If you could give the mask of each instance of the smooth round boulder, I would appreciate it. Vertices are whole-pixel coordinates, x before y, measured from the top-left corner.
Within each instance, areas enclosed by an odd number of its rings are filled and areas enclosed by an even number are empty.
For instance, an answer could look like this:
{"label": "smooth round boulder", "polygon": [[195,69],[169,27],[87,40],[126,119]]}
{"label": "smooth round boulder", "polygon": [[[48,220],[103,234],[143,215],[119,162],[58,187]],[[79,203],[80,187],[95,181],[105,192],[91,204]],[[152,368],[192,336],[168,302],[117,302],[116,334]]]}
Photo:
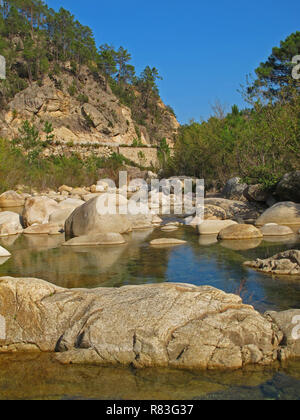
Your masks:
{"label": "smooth round boulder", "polygon": [[24,205],[25,201],[24,197],[14,191],[7,191],[0,195],[0,208],[6,208],[21,207]]}
{"label": "smooth round boulder", "polygon": [[63,244],[65,246],[89,246],[110,245],[121,245],[126,243],[126,242],[122,235],[117,233],[107,233],[105,234],[93,234],[74,238],[68,241]]}
{"label": "smooth round boulder", "polygon": [[166,232],[172,232],[178,230],[178,226],[174,225],[167,225],[169,226],[165,226],[161,228],[161,231]]}
{"label": "smooth round boulder", "polygon": [[275,223],[281,225],[300,225],[300,205],[293,202],[281,202],[276,204],[267,210],[257,219],[256,224],[258,226],[263,226],[270,223]]}
{"label": "smooth round boulder", "polygon": [[249,239],[262,238],[263,236],[260,230],[256,228],[256,227],[252,225],[240,224],[236,224],[226,227],[225,229],[221,230],[219,234],[218,239],[223,240],[242,240]]}
{"label": "smooth round boulder", "polygon": [[54,200],[44,196],[38,196],[36,197],[31,197],[26,200],[25,205],[23,212],[23,219],[25,227],[31,226],[35,224],[45,224],[49,222],[50,215],[55,211],[59,209],[59,204]]}
{"label": "smooth round boulder", "polygon": [[10,257],[11,255],[11,253],[7,250],[4,248],[0,246],[0,257]]}
{"label": "smooth round boulder", "polygon": [[286,226],[271,224],[266,224],[260,229],[264,237],[265,236],[284,236],[293,235],[294,233],[291,228],[290,228]]}
{"label": "smooth round boulder", "polygon": [[204,222],[197,226],[198,231],[199,235],[218,235],[221,231],[222,230],[229,226],[238,224],[237,223],[237,222],[230,220],[205,220]]}

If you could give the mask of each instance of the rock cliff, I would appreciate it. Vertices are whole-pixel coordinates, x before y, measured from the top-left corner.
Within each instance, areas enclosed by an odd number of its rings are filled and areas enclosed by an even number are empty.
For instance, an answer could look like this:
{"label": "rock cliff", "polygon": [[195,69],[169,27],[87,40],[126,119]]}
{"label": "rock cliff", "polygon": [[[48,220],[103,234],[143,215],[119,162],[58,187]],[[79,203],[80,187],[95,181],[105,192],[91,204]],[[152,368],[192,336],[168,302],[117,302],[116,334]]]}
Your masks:
{"label": "rock cliff", "polygon": [[[145,109],[142,124],[137,122],[132,114],[132,110],[126,106],[114,95],[101,74],[91,72],[86,66],[82,69],[80,74],[76,77],[66,66],[58,76],[45,76],[42,81],[33,83],[24,90],[16,94],[14,98],[8,103],[5,109],[0,110],[0,137],[11,139],[18,135],[18,130],[25,120],[32,121],[41,131],[46,121],[52,124],[54,131],[54,144],[68,144],[72,145],[83,144],[131,145],[135,139],[139,144],[150,145],[155,145],[164,138],[172,145],[179,126],[175,117],[163,103],[157,98],[155,113],[159,119],[155,119],[150,111]],[[136,91],[137,103],[139,93]]]}

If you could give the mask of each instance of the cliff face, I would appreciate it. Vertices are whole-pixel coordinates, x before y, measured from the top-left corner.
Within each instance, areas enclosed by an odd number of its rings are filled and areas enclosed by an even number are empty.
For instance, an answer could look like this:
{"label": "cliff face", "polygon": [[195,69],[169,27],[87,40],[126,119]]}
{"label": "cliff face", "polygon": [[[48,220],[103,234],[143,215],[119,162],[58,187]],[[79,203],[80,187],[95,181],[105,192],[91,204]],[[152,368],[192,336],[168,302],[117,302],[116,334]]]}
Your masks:
{"label": "cliff face", "polygon": [[156,105],[156,115],[159,115],[159,120],[155,119],[152,114],[145,109],[143,126],[135,121],[129,108],[121,104],[119,99],[112,92],[102,75],[93,73],[86,67],[81,70],[79,75],[75,77],[67,67],[57,76],[46,77],[40,82],[35,82],[24,90],[18,93],[8,104],[5,109],[0,110],[0,137],[11,139],[18,135],[18,130],[25,120],[35,123],[36,127],[42,130],[46,121],[52,124],[54,131],[54,141],[62,143],[85,144],[89,143],[115,145],[121,144],[130,145],[136,140],[145,145],[156,145],[164,136],[171,145],[174,141],[179,125],[175,117],[163,103],[158,99]]}

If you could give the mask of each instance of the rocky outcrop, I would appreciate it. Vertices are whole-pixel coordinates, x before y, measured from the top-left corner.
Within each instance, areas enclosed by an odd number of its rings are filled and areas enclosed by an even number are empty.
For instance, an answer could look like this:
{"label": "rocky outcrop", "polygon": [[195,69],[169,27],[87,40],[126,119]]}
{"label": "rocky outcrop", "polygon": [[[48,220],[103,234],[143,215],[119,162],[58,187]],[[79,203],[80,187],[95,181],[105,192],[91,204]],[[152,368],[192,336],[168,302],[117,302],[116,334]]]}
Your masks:
{"label": "rocky outcrop", "polygon": [[300,205],[292,202],[281,202],[276,204],[266,211],[257,219],[256,224],[258,226],[263,226],[267,224],[273,223],[285,225],[300,225]]}
{"label": "rocky outcrop", "polygon": [[101,75],[96,75],[87,68],[82,67],[80,75],[76,79],[68,69],[63,69],[59,76],[43,78],[42,85],[35,82],[16,96],[0,114],[0,137],[11,139],[19,135],[18,130],[25,120],[32,121],[41,130],[45,121],[51,123],[54,129],[55,142],[59,142],[63,144],[72,144],[117,145],[121,144],[130,145],[139,137],[142,144],[150,144],[165,137],[172,143],[179,127],[177,120],[164,104],[158,100],[157,108],[161,110],[162,117],[159,125],[149,122],[148,130],[134,121],[131,110],[120,103],[118,99],[112,92]]}
{"label": "rocky outcrop", "polygon": [[285,252],[280,253],[268,259],[263,260],[259,259],[252,261],[248,261],[243,264],[246,266],[262,272],[280,275],[300,275],[300,251],[296,250],[290,250]]}
{"label": "rocky outcrop", "polygon": [[297,172],[290,173],[285,175],[278,184],[276,188],[276,193],[282,202],[283,201],[290,201],[298,203],[300,203],[300,171],[295,171]]}
{"label": "rocky outcrop", "polygon": [[286,322],[283,316],[274,321],[275,315],[262,316],[250,306],[243,304],[241,298],[235,295],[230,295],[211,287],[180,284],[165,284],[138,286],[128,286],[118,289],[110,288],[67,290],[36,279],[15,279],[7,277],[0,279],[0,315],[5,318],[6,338],[0,337],[0,352],[31,351],[57,352],[56,357],[61,363],[82,363],[124,365],[132,365],[137,368],[150,367],[161,367],[207,369],[238,369],[248,365],[267,365],[278,359],[284,350],[288,357],[300,356],[297,336],[290,340],[285,339]]}

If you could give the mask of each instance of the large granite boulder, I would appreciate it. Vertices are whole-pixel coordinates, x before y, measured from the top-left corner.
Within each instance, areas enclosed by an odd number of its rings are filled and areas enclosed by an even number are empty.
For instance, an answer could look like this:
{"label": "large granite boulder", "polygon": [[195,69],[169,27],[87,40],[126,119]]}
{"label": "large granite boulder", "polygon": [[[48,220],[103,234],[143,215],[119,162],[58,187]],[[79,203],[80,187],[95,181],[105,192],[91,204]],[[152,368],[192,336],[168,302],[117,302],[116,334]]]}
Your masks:
{"label": "large granite boulder", "polygon": [[281,201],[291,201],[293,202],[300,203],[300,171],[295,171],[297,172],[290,173],[285,175],[281,180],[277,186],[276,191],[276,193],[279,197]]}
{"label": "large granite boulder", "polygon": [[252,185],[247,187],[243,193],[246,199],[252,202],[266,203],[271,196],[269,192],[265,190],[265,189],[262,185],[256,184],[258,185]]}
{"label": "large granite boulder", "polygon": [[201,235],[218,235],[221,231],[227,227],[232,225],[236,225],[237,223],[231,220],[206,220],[201,223],[201,224],[197,226],[198,232]]}
{"label": "large granite boulder", "polygon": [[258,226],[263,226],[266,224],[275,223],[281,225],[300,225],[300,205],[292,202],[281,202],[276,204],[267,210],[257,219],[256,224]]}
{"label": "large granite boulder", "polygon": [[24,225],[27,227],[31,226],[35,224],[47,224],[49,221],[50,215],[60,208],[58,203],[54,200],[44,196],[38,196],[36,197],[31,197],[26,200],[25,205],[23,212],[23,217]]}
{"label": "large granite boulder", "polygon": [[19,214],[13,212],[7,211],[3,212],[0,212],[0,237],[4,237],[12,235],[18,235],[16,234],[22,233],[23,229],[20,218]]}
{"label": "large granite boulder", "polygon": [[[138,286],[128,286],[120,288],[77,289],[69,290],[61,288],[37,279],[17,279],[6,277],[0,279],[0,314],[5,323],[5,338],[0,336],[0,352],[31,351],[57,352],[56,358],[62,363],[81,363],[125,365],[131,365],[137,368],[150,367],[160,367],[204,369],[237,369],[252,364],[267,365],[278,359],[278,355],[284,345],[284,336],[277,324],[257,312],[250,306],[243,304],[241,298],[236,295],[227,294],[212,287],[180,284],[162,284]],[[295,347],[293,342],[293,347],[287,349],[293,357]]]}
{"label": "large granite boulder", "polygon": [[255,270],[267,273],[281,275],[300,275],[300,250],[290,250],[278,254],[270,258],[264,260],[258,259],[254,261],[248,261],[243,264],[246,266],[255,269]]}

